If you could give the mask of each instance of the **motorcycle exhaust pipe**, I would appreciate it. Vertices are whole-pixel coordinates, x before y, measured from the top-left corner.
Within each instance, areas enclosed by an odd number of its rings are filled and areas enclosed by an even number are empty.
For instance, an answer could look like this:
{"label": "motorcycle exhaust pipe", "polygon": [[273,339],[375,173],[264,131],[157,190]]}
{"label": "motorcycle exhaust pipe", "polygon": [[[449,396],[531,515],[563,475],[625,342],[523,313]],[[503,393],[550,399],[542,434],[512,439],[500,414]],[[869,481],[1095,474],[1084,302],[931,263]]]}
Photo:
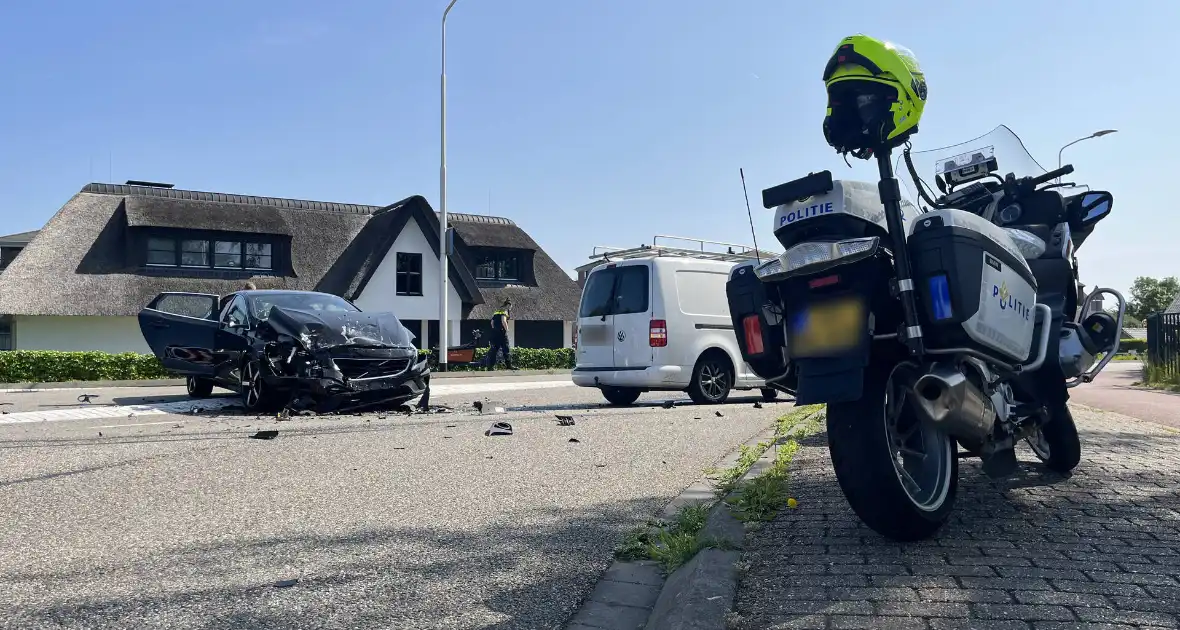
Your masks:
{"label": "motorcycle exhaust pipe", "polygon": [[915,405],[921,417],[960,441],[968,448],[978,448],[987,442],[992,435],[996,418],[996,413],[989,399],[959,369],[947,364],[935,364],[930,372],[918,378],[913,387]]}

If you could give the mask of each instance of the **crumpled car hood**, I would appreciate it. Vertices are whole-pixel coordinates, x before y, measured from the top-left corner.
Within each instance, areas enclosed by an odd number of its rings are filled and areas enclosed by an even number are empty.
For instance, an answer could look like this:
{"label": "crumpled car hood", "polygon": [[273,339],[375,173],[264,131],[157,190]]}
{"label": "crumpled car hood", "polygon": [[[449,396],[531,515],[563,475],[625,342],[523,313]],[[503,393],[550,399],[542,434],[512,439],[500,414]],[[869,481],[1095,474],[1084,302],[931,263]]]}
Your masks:
{"label": "crumpled car hood", "polygon": [[411,347],[413,336],[392,313],[338,312],[312,311],[274,306],[270,311],[267,323],[278,333],[287,335],[299,340],[310,350],[329,347],[348,346]]}

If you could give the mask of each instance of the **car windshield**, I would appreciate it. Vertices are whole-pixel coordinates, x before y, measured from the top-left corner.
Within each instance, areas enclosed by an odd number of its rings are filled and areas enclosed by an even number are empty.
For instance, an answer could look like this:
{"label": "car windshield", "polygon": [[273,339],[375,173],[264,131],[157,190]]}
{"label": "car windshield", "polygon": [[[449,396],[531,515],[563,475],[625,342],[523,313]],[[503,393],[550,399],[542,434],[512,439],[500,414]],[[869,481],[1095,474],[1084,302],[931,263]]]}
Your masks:
{"label": "car windshield", "polygon": [[[910,198],[916,201],[921,200],[918,186],[923,186],[929,196],[936,198],[941,194],[935,186],[935,177],[940,177],[947,183],[947,172],[975,165],[982,165],[991,159],[996,160],[996,175],[1003,177],[1010,173],[1018,178],[1039,176],[1048,172],[1028,151],[1019,137],[1007,126],[1001,125],[990,132],[967,142],[935,149],[911,152],[910,157],[920,181],[914,181],[902,155],[896,160],[895,171],[907,190]],[[1071,184],[1058,189],[1064,197],[1084,191],[1086,187]]]}
{"label": "car windshield", "polygon": [[340,297],[334,295],[310,292],[304,293],[293,292],[289,293],[265,293],[248,296],[247,300],[253,315],[260,321],[268,319],[270,311],[274,306],[316,312],[356,312],[360,310]]}

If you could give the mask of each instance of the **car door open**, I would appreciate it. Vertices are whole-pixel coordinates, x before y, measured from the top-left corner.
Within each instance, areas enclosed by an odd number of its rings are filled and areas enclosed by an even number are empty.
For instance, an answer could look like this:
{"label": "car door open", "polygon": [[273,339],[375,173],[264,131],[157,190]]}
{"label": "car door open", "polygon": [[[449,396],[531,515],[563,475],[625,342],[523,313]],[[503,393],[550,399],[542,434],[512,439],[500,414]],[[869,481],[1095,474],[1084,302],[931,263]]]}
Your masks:
{"label": "car door open", "polygon": [[138,315],[141,331],[145,340],[166,369],[185,375],[211,376],[214,372],[216,361],[214,355],[216,338],[220,324],[217,320],[219,295],[188,293],[162,293],[152,300]]}

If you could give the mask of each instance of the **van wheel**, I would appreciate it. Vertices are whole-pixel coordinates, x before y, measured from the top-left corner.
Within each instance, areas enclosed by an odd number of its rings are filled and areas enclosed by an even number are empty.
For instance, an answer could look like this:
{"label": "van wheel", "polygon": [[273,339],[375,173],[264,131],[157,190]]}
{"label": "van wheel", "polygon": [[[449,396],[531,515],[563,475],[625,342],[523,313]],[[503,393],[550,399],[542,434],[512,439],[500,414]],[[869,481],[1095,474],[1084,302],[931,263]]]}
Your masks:
{"label": "van wheel", "polygon": [[641,392],[637,388],[614,387],[603,387],[601,391],[610,404],[622,406],[629,405],[635,402],[639,397]]}
{"label": "van wheel", "polygon": [[760,390],[763,401],[770,402],[776,400],[778,397],[778,390],[771,388],[763,388]]}
{"label": "van wheel", "polygon": [[193,376],[186,376],[186,388],[189,398],[198,399],[206,398],[210,396],[214,387],[213,381],[206,379]]}
{"label": "van wheel", "polygon": [[733,371],[727,359],[719,353],[711,352],[701,357],[694,368],[691,381],[687,392],[692,400],[697,404],[720,404],[726,401],[733,385]]}

